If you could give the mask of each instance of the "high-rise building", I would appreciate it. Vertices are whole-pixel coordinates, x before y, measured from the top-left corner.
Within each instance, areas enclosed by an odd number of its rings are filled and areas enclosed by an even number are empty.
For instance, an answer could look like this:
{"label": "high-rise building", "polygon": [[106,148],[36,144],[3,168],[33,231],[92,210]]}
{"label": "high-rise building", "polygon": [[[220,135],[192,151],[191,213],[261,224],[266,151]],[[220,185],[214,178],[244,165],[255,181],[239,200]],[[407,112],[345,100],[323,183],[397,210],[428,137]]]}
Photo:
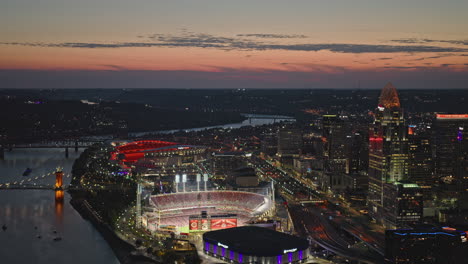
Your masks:
{"label": "high-rise building", "polygon": [[365,135],[359,132],[356,132],[351,135],[347,135],[347,173],[357,173],[363,171],[367,172],[368,164],[368,153],[367,138],[367,134]]}
{"label": "high-rise building", "polygon": [[409,182],[394,182],[392,183],[385,183],[383,188],[384,192],[383,211],[384,209],[384,225],[388,228],[398,228],[413,225],[420,222],[423,215],[423,194],[419,185]]}
{"label": "high-rise building", "polygon": [[409,158],[408,179],[420,186],[426,200],[431,199],[432,193],[432,189],[436,183],[436,179],[434,176],[434,168],[432,152],[432,148],[431,139],[427,132],[426,133],[422,132],[416,133],[417,132],[412,132],[408,134],[409,144]]}
{"label": "high-rise building", "polygon": [[375,113],[374,121],[369,130],[369,167],[368,171],[369,177],[369,192],[368,196],[369,214],[379,222],[384,223],[385,214],[383,207],[384,195],[385,197],[384,185],[388,183],[392,183],[406,179],[408,175],[408,146],[407,131],[403,114],[396,88],[389,82],[383,89],[380,96],[378,106]]}
{"label": "high-rise building", "polygon": [[459,187],[461,188],[460,191],[468,191],[468,114],[437,114],[434,125],[434,141],[436,149],[435,154],[435,169],[437,177],[441,178],[446,177],[453,178]]}
{"label": "high-rise building", "polygon": [[297,156],[300,154],[303,142],[302,137],[302,130],[295,128],[280,128],[277,135],[278,141],[278,150],[277,155],[282,156]]}
{"label": "high-rise building", "polygon": [[323,133],[322,135],[324,140],[323,149],[323,154],[325,163],[325,167],[326,171],[333,172],[342,173],[346,172],[347,158],[347,149],[346,145],[347,141],[346,135],[348,131],[347,130],[346,122],[337,115],[324,115],[322,121]]}
{"label": "high-rise building", "polygon": [[385,235],[386,239],[385,258],[386,263],[399,264],[414,264],[418,263],[425,264],[462,264],[467,262],[468,256],[468,250],[467,233],[448,227],[439,228],[433,227],[426,227],[422,226],[414,229],[387,230]]}

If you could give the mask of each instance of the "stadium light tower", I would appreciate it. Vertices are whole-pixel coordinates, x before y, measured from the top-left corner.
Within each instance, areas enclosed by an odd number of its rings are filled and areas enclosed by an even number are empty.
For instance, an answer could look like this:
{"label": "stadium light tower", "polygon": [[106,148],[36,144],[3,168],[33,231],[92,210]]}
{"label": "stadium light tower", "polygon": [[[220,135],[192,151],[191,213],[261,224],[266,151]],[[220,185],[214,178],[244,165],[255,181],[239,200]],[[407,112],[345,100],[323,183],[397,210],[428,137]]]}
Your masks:
{"label": "stadium light tower", "polygon": [[175,176],[176,189],[176,193],[178,193],[178,187],[180,180],[180,176],[181,175],[177,174]]}
{"label": "stadium light tower", "polygon": [[270,192],[271,197],[270,198],[272,202],[272,214],[273,216],[276,210],[275,193],[274,181],[271,181],[271,188],[270,190],[271,194]]}
{"label": "stadium light tower", "polygon": [[196,175],[197,187],[197,191],[199,192],[200,191],[200,187],[201,175],[199,174]]}
{"label": "stadium light tower", "polygon": [[136,227],[139,228],[141,227],[142,218],[141,215],[141,201],[142,187],[140,178],[138,176],[137,190],[137,194],[136,211]]}
{"label": "stadium light tower", "polygon": [[186,186],[187,178],[187,174],[183,174],[182,177],[183,188],[183,192],[186,192]]}
{"label": "stadium light tower", "polygon": [[204,190],[207,191],[207,184],[208,178],[208,174],[205,173],[203,176],[204,186]]}

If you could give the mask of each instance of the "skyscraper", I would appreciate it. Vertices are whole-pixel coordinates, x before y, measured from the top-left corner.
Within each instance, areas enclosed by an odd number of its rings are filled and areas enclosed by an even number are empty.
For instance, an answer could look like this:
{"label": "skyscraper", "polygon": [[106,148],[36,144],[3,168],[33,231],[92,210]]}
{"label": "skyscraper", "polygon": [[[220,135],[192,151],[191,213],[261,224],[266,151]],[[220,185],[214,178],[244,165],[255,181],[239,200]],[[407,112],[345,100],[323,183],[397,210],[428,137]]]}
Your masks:
{"label": "skyscraper", "polygon": [[424,199],[431,199],[432,189],[436,182],[433,171],[434,165],[433,166],[432,148],[431,139],[427,132],[413,132],[408,135],[409,143],[409,172],[408,178],[412,181],[420,186],[424,195]]}
{"label": "skyscraper", "polygon": [[347,140],[346,136],[347,130],[346,122],[337,115],[323,115],[322,119],[324,144],[323,147],[323,155],[325,159],[325,169],[330,172],[345,172],[346,168],[347,148],[346,149],[347,144]]}
{"label": "skyscraper", "polygon": [[392,199],[384,199],[385,194],[384,185],[393,183],[407,178],[408,172],[408,146],[407,131],[404,118],[396,88],[389,82],[383,89],[380,96],[378,106],[375,112],[375,119],[369,130],[369,192],[368,196],[369,214],[379,222],[385,223],[384,200],[389,201]]}
{"label": "skyscraper", "polygon": [[436,148],[435,158],[436,166],[436,173],[439,178],[444,177],[452,177],[460,188],[460,191],[466,192],[468,189],[468,114],[437,114],[435,121],[435,135],[434,140]]}
{"label": "skyscraper", "polygon": [[384,225],[388,228],[394,228],[405,227],[420,222],[423,215],[423,194],[419,185],[411,182],[401,181],[402,182],[385,183],[383,188],[384,194],[383,209],[384,211],[383,216]]}
{"label": "skyscraper", "polygon": [[300,154],[303,142],[302,137],[302,130],[295,128],[280,128],[277,135],[278,141],[278,150],[277,154],[281,157],[286,156],[296,156]]}

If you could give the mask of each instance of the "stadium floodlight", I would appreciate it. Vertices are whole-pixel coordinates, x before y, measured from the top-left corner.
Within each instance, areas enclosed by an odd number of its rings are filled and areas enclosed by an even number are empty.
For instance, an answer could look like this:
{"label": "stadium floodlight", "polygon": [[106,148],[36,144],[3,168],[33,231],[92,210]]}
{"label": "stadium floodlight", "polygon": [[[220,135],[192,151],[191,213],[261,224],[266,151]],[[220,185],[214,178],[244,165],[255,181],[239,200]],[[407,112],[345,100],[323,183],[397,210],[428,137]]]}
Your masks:
{"label": "stadium floodlight", "polygon": [[207,191],[207,184],[208,178],[208,174],[205,173],[203,176],[204,186],[204,190]]}
{"label": "stadium floodlight", "polygon": [[196,174],[197,188],[198,193],[200,191],[200,187],[201,175],[200,174]]}
{"label": "stadium floodlight", "polygon": [[178,192],[178,187],[180,180],[180,175],[178,174],[176,174],[175,177],[176,193]]}
{"label": "stadium floodlight", "polygon": [[186,186],[187,178],[187,174],[184,173],[182,176],[183,188],[183,192],[186,192]]}

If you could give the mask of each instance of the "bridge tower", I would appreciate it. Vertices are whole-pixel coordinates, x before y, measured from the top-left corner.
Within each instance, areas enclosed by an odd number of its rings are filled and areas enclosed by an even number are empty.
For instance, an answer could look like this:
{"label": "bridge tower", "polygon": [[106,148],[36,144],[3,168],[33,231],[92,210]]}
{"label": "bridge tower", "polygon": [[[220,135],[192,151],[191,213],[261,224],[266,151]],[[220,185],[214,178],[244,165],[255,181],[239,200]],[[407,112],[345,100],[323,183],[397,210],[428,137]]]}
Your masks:
{"label": "bridge tower", "polygon": [[76,139],[75,144],[75,152],[78,152],[78,142]]}
{"label": "bridge tower", "polygon": [[0,160],[4,160],[5,158],[5,150],[3,146],[0,146]]}
{"label": "bridge tower", "polygon": [[67,146],[65,149],[65,157],[68,158],[69,156],[69,149]]}
{"label": "bridge tower", "polygon": [[61,167],[57,167],[57,169],[55,173],[56,179],[55,184],[55,188],[56,190],[60,190],[62,189],[63,181],[63,174],[64,174]]}

